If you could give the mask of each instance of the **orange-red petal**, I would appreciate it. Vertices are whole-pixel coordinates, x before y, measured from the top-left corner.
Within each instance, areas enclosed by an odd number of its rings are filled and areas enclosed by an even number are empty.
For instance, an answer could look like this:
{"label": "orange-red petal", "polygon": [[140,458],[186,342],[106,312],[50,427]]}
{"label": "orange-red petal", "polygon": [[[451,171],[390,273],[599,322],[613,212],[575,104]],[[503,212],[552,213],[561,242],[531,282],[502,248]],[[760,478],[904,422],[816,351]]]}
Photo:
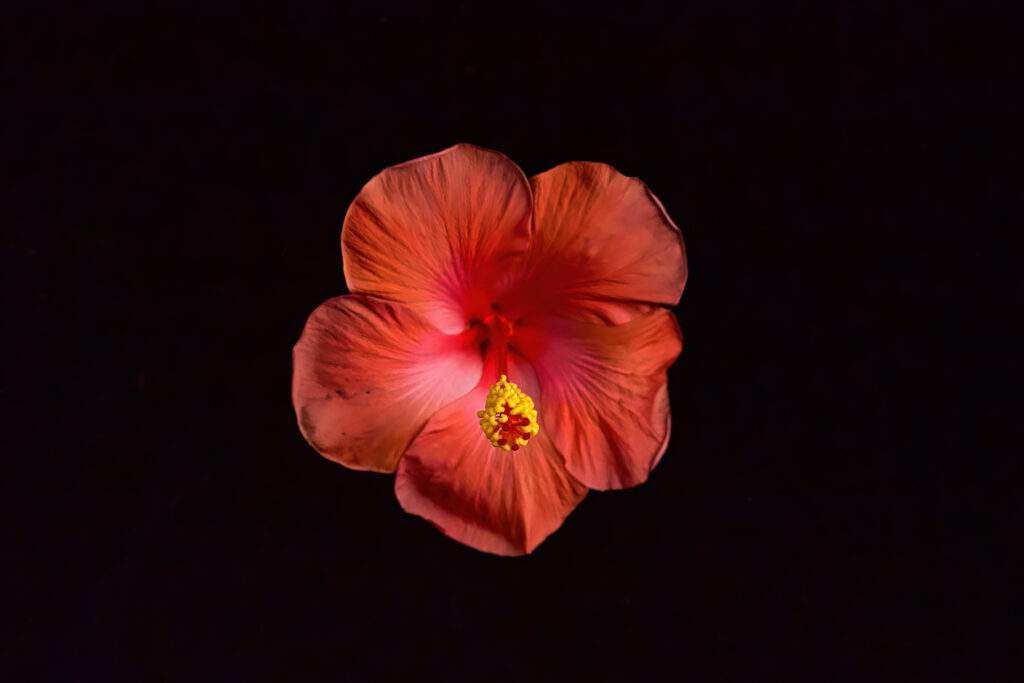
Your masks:
{"label": "orange-red petal", "polygon": [[342,247],[345,277],[351,291],[375,295],[412,306],[442,330],[453,334],[463,329],[471,316],[490,303],[487,294],[500,270],[493,267],[526,250],[532,229],[530,184],[518,166],[502,154],[467,144],[460,144],[443,151],[386,169],[369,181],[353,201],[343,222]]}
{"label": "orange-red petal", "polygon": [[[544,418],[540,415],[541,431],[528,445],[513,453],[493,448],[481,432],[476,412],[482,408],[492,378],[485,372],[485,380],[471,393],[437,412],[409,448],[399,465],[395,486],[397,499],[406,511],[424,517],[449,537],[476,549],[500,555],[519,555],[531,552],[558,527],[586,494],[586,488],[569,475],[545,431]],[[512,362],[509,373],[527,393],[536,392],[528,366]]]}
{"label": "orange-red petal", "polygon": [[658,308],[615,326],[553,317],[517,332],[516,344],[536,370],[541,389],[540,420],[564,460],[571,475],[590,488],[603,490],[631,487],[645,481],[666,450],[671,418],[667,387],[667,369],[682,351],[682,335],[671,311]]}
{"label": "orange-red petal", "polygon": [[410,442],[435,411],[471,390],[481,379],[482,360],[474,338],[467,334],[453,336],[444,334],[405,306],[355,294],[331,299],[317,308],[308,320],[302,335],[294,349],[292,396],[300,430],[310,444],[325,457],[354,469],[392,472]]}
{"label": "orange-red petal", "polygon": [[621,174],[607,164],[570,161],[531,178],[536,229],[525,266],[525,289],[532,300],[542,296],[547,308],[572,317],[619,323],[651,309],[650,305],[674,305],[679,301],[687,276],[685,249],[681,234],[659,201],[642,181]]}

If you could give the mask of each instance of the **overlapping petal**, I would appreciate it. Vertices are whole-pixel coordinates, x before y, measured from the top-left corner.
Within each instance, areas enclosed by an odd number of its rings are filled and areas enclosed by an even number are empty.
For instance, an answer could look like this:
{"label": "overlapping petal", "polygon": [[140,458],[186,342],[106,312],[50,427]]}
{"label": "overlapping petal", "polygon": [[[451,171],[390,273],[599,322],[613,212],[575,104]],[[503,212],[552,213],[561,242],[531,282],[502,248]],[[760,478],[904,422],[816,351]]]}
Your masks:
{"label": "overlapping petal", "polygon": [[[547,434],[542,415],[540,435],[514,454],[491,447],[480,431],[476,412],[482,408],[493,373],[484,372],[484,378],[475,390],[434,415],[413,443],[399,465],[396,481],[396,495],[405,511],[424,517],[451,538],[477,549],[501,555],[518,555],[530,552],[562,524],[565,518],[586,494],[586,488],[569,475]],[[513,363],[509,372],[526,392],[536,397],[537,389],[528,365]]]}
{"label": "overlapping petal", "polygon": [[630,487],[643,482],[664,453],[671,425],[666,371],[682,350],[682,336],[673,314],[660,307],[615,326],[551,317],[517,331],[515,344],[535,368],[541,388],[540,417],[572,476],[590,488],[603,490]]}
{"label": "overlapping petal", "polygon": [[470,334],[446,335],[405,306],[355,294],[329,300],[313,311],[294,350],[292,397],[301,433],[319,453],[350,468],[391,472],[413,438],[434,412],[471,390],[480,381],[482,361],[476,341]]}
{"label": "overlapping petal", "polygon": [[342,234],[342,249],[346,281],[351,291],[374,295],[410,305],[441,329],[452,334],[463,329],[470,317],[488,304],[493,279],[501,274],[496,265],[510,260],[527,248],[531,232],[531,194],[528,181],[517,165],[500,153],[461,143],[441,152],[388,168],[373,178],[353,201],[345,217]]}
{"label": "overlapping petal", "polygon": [[572,161],[530,178],[534,205],[535,232],[526,261],[518,298],[540,304],[547,311],[580,319],[600,320],[611,324],[624,322],[657,306],[677,304],[687,277],[685,248],[680,232],[651,191],[640,180],[622,175],[606,164]]}

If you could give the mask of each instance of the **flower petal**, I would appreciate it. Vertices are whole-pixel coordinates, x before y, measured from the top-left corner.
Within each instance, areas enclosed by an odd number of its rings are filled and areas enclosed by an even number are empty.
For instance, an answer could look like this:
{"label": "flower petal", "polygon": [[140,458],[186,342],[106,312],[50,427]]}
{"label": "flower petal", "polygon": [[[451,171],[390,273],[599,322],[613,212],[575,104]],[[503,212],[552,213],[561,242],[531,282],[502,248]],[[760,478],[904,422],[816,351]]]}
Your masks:
{"label": "flower petal", "polygon": [[406,307],[358,295],[329,299],[312,313],[293,352],[292,398],[300,429],[310,445],[325,457],[354,469],[393,472],[407,445],[435,411],[471,390],[479,381],[483,364],[475,338],[468,334],[452,336],[444,334]]}
{"label": "flower petal", "polygon": [[616,326],[550,317],[537,324],[518,330],[514,343],[535,368],[542,389],[539,417],[574,478],[591,488],[601,490],[632,487],[644,481],[666,450],[671,418],[667,387],[667,369],[682,351],[682,336],[674,316],[669,310],[659,308]]}
{"label": "flower petal", "polygon": [[558,308],[561,315],[619,323],[650,310],[638,304],[674,305],[679,301],[687,276],[685,248],[680,231],[669,217],[660,202],[640,180],[622,175],[606,164],[587,162],[569,162],[531,178],[536,228],[526,265],[527,298],[545,302],[548,309]]}
{"label": "flower petal", "polygon": [[446,150],[386,169],[369,181],[353,201],[345,217],[342,233],[342,247],[345,277],[351,291],[375,295],[412,306],[442,330],[453,334],[462,330],[476,309],[489,304],[487,279],[498,271],[492,265],[524,252],[530,240],[532,203],[528,181],[518,166],[502,154],[467,144],[459,144]]}
{"label": "flower petal", "polygon": [[[410,447],[399,465],[396,481],[396,495],[404,510],[429,520],[447,536],[476,549],[501,555],[519,555],[530,552],[558,527],[586,494],[586,488],[569,475],[545,432],[544,417],[540,416],[541,432],[528,445],[513,453],[491,447],[480,429],[476,412],[483,407],[492,374],[485,371],[486,380],[471,393],[437,412]],[[509,375],[526,391],[536,393],[528,366],[513,363]]]}

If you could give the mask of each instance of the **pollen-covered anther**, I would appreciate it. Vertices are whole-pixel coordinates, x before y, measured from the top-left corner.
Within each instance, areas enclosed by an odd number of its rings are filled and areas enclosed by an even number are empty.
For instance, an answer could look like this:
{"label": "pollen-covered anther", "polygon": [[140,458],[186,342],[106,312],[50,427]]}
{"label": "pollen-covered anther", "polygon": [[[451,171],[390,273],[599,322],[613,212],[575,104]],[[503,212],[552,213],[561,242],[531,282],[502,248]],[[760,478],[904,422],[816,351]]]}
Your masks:
{"label": "pollen-covered anther", "polygon": [[520,390],[517,384],[509,381],[504,373],[489,390],[484,409],[477,412],[482,431],[493,447],[500,448],[506,451],[515,451],[528,443],[530,439],[539,433],[539,426],[536,409],[532,398]]}

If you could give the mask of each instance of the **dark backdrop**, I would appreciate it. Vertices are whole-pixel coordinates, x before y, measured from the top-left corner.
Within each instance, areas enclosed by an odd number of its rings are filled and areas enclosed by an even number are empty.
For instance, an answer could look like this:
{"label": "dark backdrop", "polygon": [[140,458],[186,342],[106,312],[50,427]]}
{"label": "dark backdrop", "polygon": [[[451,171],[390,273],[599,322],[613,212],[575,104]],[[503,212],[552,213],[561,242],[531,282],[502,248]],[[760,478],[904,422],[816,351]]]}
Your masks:
{"label": "dark backdrop", "polygon": [[[104,11],[25,16],[8,25],[6,82],[18,103],[2,129],[9,201],[4,231],[5,455],[16,476],[5,477],[7,584],[1,651],[23,680],[71,673],[65,680],[304,680],[545,678],[553,674],[634,680],[775,680],[784,673],[808,680],[921,680],[937,672],[999,670],[1007,653],[995,621],[952,619],[947,607],[982,605],[977,589],[1009,571],[1008,550],[994,540],[1019,510],[1016,497],[977,493],[1011,473],[1005,441],[964,419],[994,371],[1010,374],[1019,366],[1003,327],[1007,311],[984,291],[1023,292],[999,249],[968,238],[972,225],[1004,221],[993,207],[1012,190],[993,165],[1015,159],[991,127],[1021,114],[994,83],[1018,64],[1002,51],[1009,37],[975,28],[971,16],[815,6],[719,9],[631,3],[611,19],[518,3],[484,22],[464,5],[445,16],[365,7],[314,17],[296,13],[263,18],[207,10],[170,15]],[[351,472],[318,457],[299,435],[290,401],[291,349],[313,307],[344,290],[338,239],[343,212],[360,187],[381,169],[461,141],[501,150],[531,175],[567,160],[602,160],[649,183],[684,232],[691,273],[678,313],[687,347],[670,373],[674,427],[668,452],[648,483],[631,491],[592,494],[532,556],[505,560],[462,547],[399,508],[390,476]],[[1010,404],[985,401],[983,420],[1011,421]],[[966,165],[978,185],[952,183]]]}

